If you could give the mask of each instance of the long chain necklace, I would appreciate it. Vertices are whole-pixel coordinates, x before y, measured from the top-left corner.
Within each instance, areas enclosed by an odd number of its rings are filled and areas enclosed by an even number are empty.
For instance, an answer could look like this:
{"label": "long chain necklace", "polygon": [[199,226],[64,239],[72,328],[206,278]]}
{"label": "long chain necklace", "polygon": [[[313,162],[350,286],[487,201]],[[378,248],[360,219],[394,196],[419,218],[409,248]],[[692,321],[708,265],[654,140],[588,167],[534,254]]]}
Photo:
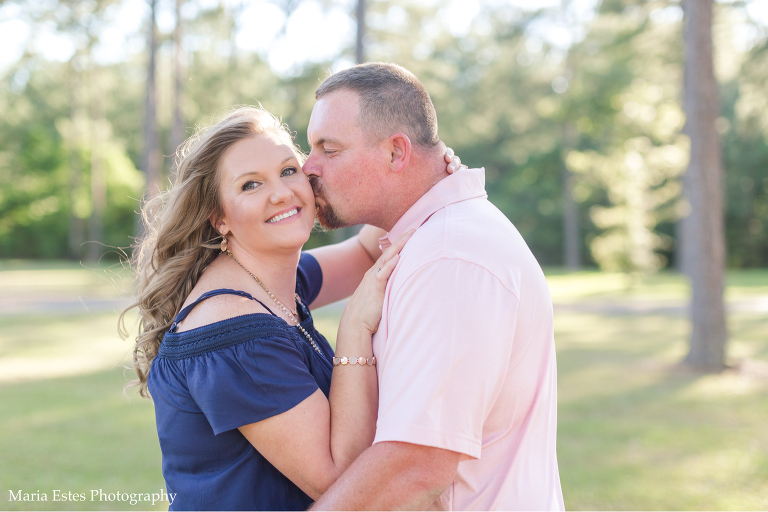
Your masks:
{"label": "long chain necklace", "polygon": [[[234,260],[244,271],[250,275],[269,296],[275,303],[290,319],[308,340],[313,348],[321,355],[324,355],[321,350],[308,331],[300,324],[297,313],[288,308],[269,290],[261,280],[252,273],[241,263],[234,256],[230,250],[226,249],[224,252]],[[302,307],[304,306],[298,294],[295,294],[295,299]]]}

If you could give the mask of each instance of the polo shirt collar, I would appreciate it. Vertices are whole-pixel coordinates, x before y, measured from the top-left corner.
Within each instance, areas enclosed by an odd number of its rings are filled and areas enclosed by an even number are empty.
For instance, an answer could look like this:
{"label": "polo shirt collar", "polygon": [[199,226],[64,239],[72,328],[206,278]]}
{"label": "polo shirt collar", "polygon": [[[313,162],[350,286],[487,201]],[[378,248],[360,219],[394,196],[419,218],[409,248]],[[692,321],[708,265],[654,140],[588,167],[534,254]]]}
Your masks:
{"label": "polo shirt collar", "polygon": [[433,214],[451,204],[480,197],[488,197],[484,187],[485,181],[485,173],[484,168],[459,170],[438,182],[411,207],[406,212],[397,222],[393,228],[383,237],[379,239],[381,249],[385,250],[391,243],[408,230],[417,228],[424,224]]}

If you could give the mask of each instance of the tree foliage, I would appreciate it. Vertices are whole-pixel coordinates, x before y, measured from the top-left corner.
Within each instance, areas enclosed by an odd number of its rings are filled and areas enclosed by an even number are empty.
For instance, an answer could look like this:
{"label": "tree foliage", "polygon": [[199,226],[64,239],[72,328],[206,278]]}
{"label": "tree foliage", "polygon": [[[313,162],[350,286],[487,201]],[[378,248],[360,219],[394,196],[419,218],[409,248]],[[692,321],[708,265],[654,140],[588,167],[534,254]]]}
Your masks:
{"label": "tree foliage", "polygon": [[[441,10],[443,5],[406,0],[369,0],[367,4],[366,59],[396,62],[412,70],[424,82],[437,109],[441,136],[471,166],[485,166],[489,198],[513,221],[542,264],[562,265],[564,249],[564,186],[575,202],[582,262],[628,272],[651,272],[675,262],[675,223],[687,208],[681,198],[680,175],[688,160],[688,142],[681,134],[682,28],[679,3],[672,0],[602,0],[591,17],[563,21],[564,10],[523,10],[498,2],[483,3],[466,31],[457,32]],[[0,257],[83,258],[91,206],[92,131],[97,128],[107,175],[107,205],[104,215],[104,245],[128,247],[136,230],[135,214],[145,185],[140,172],[146,56],[140,52],[122,62],[100,63],[92,52],[117,1],[70,2],[51,0],[43,10],[30,0],[16,0],[33,31],[51,26],[75,42],[76,50],[68,62],[49,62],[33,46],[0,77],[0,220]],[[182,110],[187,135],[237,104],[260,104],[283,118],[306,150],[306,128],[314,101],[314,90],[331,67],[354,60],[354,38],[335,61],[308,63],[288,76],[275,74],[261,54],[239,48],[235,36],[240,11],[234,3],[188,0],[183,29],[185,77]],[[724,146],[728,263],[735,267],[768,266],[768,92],[768,44],[764,39],[730,63],[737,71],[721,78],[722,116],[717,122]],[[173,163],[174,46],[171,32],[160,34],[157,58],[159,146],[164,154],[165,184],[171,176]],[[716,11],[716,46],[732,35],[741,4],[721,4]],[[95,120],[89,82],[98,71],[104,118]],[[544,36],[566,25],[573,35],[572,44],[561,44]],[[322,232],[313,235],[309,245],[322,244],[331,238]]]}

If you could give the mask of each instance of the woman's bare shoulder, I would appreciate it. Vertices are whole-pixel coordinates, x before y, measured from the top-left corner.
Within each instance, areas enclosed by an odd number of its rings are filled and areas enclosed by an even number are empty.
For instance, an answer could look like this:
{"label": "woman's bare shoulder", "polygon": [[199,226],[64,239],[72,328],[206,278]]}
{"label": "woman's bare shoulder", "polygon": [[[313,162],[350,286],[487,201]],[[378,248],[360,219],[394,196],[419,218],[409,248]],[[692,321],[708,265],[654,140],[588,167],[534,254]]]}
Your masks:
{"label": "woman's bare shoulder", "polygon": [[[269,313],[265,307],[257,301],[236,294],[219,294],[204,300],[197,304],[183,321],[178,324],[177,332],[182,332],[239,316],[257,313]],[[189,295],[181,309],[192,303],[207,292],[219,289],[230,289],[248,292],[244,287],[242,281],[235,279],[225,270],[213,263],[203,274],[198,282]]]}

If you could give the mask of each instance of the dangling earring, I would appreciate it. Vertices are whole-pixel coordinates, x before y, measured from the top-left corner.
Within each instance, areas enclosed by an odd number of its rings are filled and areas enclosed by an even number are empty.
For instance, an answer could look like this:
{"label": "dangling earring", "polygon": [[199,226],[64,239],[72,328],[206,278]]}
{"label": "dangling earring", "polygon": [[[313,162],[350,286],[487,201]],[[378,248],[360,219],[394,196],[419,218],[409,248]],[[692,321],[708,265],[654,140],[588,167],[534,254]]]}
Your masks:
{"label": "dangling earring", "polygon": [[228,252],[228,241],[226,237],[223,237],[220,246],[222,254]]}

